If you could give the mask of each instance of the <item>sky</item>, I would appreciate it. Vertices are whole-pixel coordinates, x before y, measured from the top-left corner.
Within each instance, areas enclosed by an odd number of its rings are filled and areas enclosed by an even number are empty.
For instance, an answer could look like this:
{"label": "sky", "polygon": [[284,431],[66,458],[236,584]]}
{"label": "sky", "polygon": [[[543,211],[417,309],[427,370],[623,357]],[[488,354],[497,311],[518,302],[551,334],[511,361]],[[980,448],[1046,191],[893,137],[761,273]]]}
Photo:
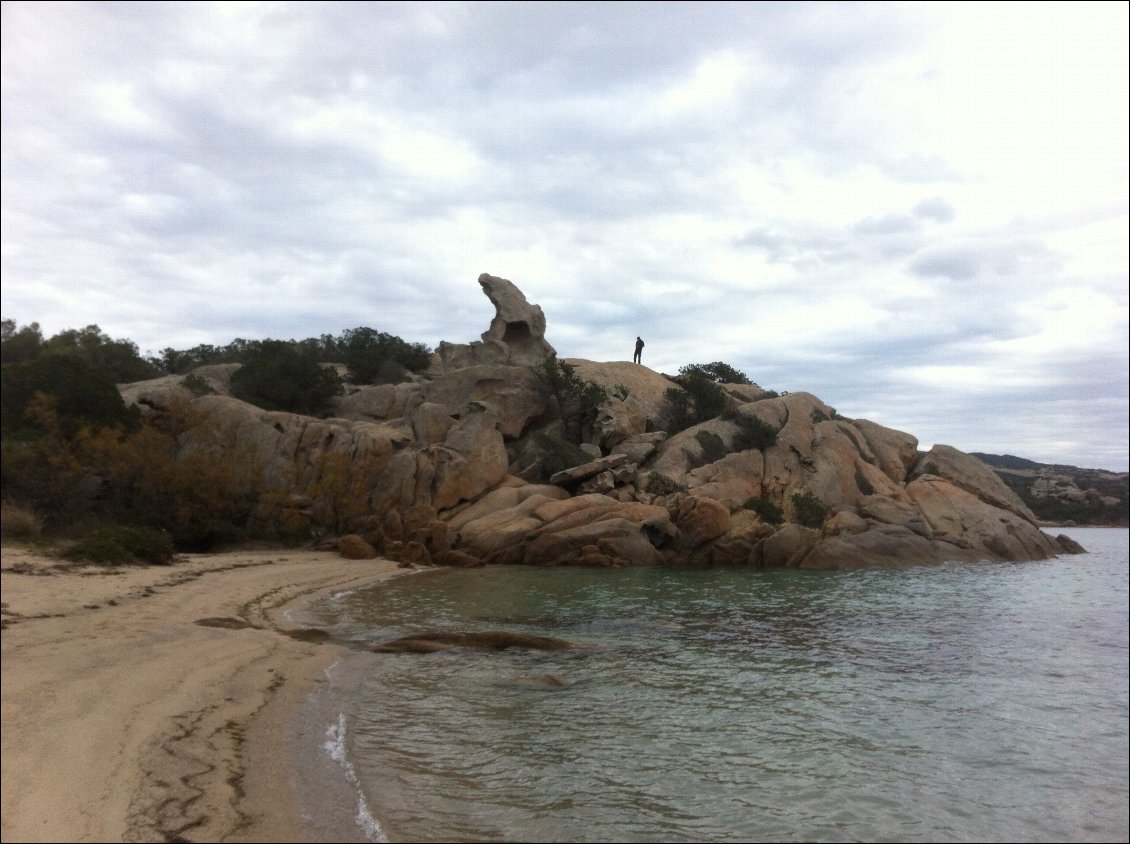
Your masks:
{"label": "sky", "polygon": [[934,445],[1114,471],[1128,470],[1129,3],[1106,3],[523,3],[69,3],[4,1],[2,5],[2,316],[21,327],[37,322],[45,336],[93,325],[149,355],[241,339],[306,339],[364,326],[428,345],[477,341],[496,313],[476,281],[483,271],[512,280],[547,316],[546,338],[562,358],[630,361],[637,334],[646,340],[642,363],[668,375],[691,363],[725,362],[768,390],[813,393],[846,417],[867,419],[916,436],[923,451]]}

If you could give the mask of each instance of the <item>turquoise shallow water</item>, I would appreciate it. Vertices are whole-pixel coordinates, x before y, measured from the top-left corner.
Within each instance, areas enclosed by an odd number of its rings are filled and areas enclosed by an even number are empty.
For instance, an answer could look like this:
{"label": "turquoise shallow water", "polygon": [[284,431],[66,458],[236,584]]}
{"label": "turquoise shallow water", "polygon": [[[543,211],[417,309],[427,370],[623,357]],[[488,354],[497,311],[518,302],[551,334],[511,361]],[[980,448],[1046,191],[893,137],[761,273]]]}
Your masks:
{"label": "turquoise shallow water", "polygon": [[1030,563],[991,563],[849,573],[737,570],[518,568],[430,571],[335,597],[316,607],[316,623],[362,645],[426,630],[509,630],[563,638],[585,647],[563,652],[447,652],[429,655],[357,653],[339,668],[339,714],[326,726],[326,747],[358,798],[348,820],[370,840],[407,841],[1125,841],[1128,831],[1128,531],[1064,528],[1091,553]]}

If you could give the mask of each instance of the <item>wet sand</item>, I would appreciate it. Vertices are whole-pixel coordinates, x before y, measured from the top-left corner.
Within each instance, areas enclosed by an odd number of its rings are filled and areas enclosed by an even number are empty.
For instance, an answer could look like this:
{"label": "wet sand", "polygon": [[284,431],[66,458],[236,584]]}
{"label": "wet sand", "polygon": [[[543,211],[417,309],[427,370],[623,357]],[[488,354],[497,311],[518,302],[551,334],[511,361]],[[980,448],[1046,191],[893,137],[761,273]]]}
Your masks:
{"label": "wet sand", "polygon": [[347,560],[329,552],[279,550],[186,556],[170,567],[78,567],[22,549],[5,547],[0,550],[0,589],[3,605],[0,663],[2,702],[2,809],[0,835],[4,841],[304,841],[321,837],[303,816],[295,792],[296,714],[342,654],[342,647],[307,637],[288,616],[309,600],[333,591],[354,588],[400,572],[394,563],[382,560]]}

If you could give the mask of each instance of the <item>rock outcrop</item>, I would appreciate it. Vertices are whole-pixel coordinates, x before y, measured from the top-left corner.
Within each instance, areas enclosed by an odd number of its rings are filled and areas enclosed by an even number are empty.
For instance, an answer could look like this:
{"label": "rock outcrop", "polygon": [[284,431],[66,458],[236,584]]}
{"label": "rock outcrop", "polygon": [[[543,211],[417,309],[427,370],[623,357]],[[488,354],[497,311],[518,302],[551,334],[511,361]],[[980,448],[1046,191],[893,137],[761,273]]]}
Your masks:
{"label": "rock outcrop", "polygon": [[487,331],[482,333],[480,342],[465,344],[440,343],[438,353],[443,371],[448,372],[481,364],[515,366],[539,366],[547,357],[557,354],[545,339],[546,319],[540,307],[529,303],[523,293],[509,280],[483,273],[477,281],[496,309],[496,313]]}
{"label": "rock outcrop", "polygon": [[[583,451],[565,440],[579,428],[565,425],[562,387],[546,378],[546,364],[557,356],[545,337],[546,317],[509,281],[483,273],[478,282],[497,312],[480,342],[440,345],[429,373],[398,383],[354,387],[337,401],[333,418],[319,419],[262,410],[230,396],[231,366],[201,368],[193,374],[213,391],[198,396],[177,376],[122,386],[122,395],[153,419],[188,405],[199,423],[181,437],[182,452],[244,461],[260,493],[253,526],[288,533],[348,522],[341,552],[364,558],[376,553],[413,565],[507,564],[613,566],[665,564],[771,566],[839,569],[985,559],[1039,559],[1079,550],[1070,540],[1043,534],[1025,503],[979,460],[943,444],[919,453],[915,437],[868,420],[848,419],[808,392],[777,395],[754,385],[721,385],[725,412],[685,430],[672,432],[668,393],[678,381],[637,364],[573,359],[556,362],[603,398],[580,426]],[[772,434],[751,444],[750,429]]]}

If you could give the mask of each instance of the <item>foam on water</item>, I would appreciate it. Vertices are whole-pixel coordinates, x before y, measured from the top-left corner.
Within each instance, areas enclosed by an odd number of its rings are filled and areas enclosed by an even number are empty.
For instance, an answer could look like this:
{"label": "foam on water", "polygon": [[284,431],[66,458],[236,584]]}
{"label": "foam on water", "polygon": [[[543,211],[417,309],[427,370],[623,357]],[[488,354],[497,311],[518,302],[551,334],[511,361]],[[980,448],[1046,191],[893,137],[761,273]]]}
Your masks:
{"label": "foam on water", "polygon": [[356,822],[368,841],[377,842],[384,842],[388,841],[380,824],[373,815],[361,790],[355,769],[348,757],[345,749],[346,721],[344,714],[339,714],[338,720],[327,727],[325,740],[323,747],[327,755],[341,767],[347,780],[357,791],[357,809]]}

